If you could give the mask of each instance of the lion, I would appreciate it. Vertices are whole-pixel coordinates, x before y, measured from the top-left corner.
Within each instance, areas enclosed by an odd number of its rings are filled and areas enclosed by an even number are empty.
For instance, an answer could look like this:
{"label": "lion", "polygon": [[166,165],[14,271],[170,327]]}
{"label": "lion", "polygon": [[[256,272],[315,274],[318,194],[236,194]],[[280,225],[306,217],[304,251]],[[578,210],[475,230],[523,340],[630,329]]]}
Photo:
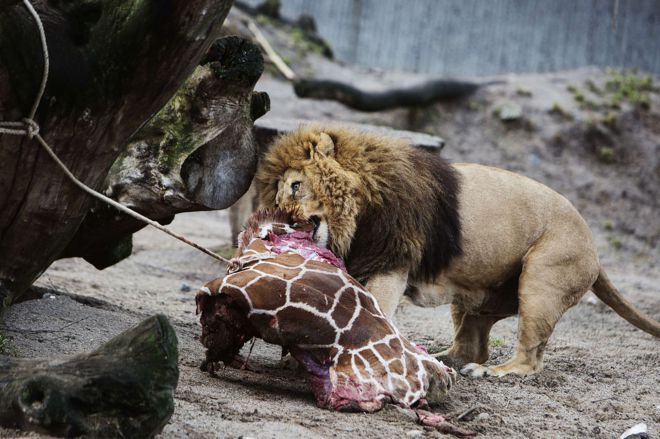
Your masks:
{"label": "lion", "polygon": [[[307,126],[278,138],[264,154],[257,173],[256,182],[261,206],[295,209],[319,225],[319,235],[327,247],[345,259],[348,271],[372,292],[383,312],[391,318],[405,292],[417,306],[434,306],[450,301],[454,333],[453,346],[439,354],[454,364],[464,365],[460,373],[473,377],[534,374],[541,370],[544,348],[559,318],[589,290],[630,323],[656,337],[660,337],[660,326],[625,300],[609,280],[599,261],[592,234],[586,222],[566,198],[544,185],[524,176],[493,167],[463,163],[451,164],[436,154],[412,147],[405,141],[337,126]],[[517,347],[514,356],[500,365],[487,366],[489,333],[496,321],[517,314],[519,318]]]}

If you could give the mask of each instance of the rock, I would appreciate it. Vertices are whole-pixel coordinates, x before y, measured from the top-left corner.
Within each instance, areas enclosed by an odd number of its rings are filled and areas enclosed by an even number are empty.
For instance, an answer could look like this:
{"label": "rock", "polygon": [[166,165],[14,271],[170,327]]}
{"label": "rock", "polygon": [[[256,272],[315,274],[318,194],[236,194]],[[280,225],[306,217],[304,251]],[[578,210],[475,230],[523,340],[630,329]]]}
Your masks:
{"label": "rock", "polygon": [[185,282],[182,282],[180,286],[180,291],[183,292],[187,292],[191,291],[191,288],[189,284]]}
{"label": "rock", "polygon": [[[342,125],[364,131],[380,133],[389,136],[406,140],[413,146],[425,149],[434,152],[439,152],[445,145],[445,141],[441,138],[423,133],[409,131],[397,130],[381,126],[343,122]],[[262,150],[274,140],[279,135],[296,130],[301,126],[307,124],[314,123],[313,121],[298,119],[289,119],[270,117],[269,118],[259,119],[254,122],[254,129],[258,144]]]}
{"label": "rock", "polygon": [[522,107],[518,104],[514,102],[505,102],[499,106],[496,111],[497,116],[503,121],[511,121],[520,119],[522,116]]}
{"label": "rock", "polygon": [[489,417],[490,419],[490,414],[485,412],[477,415],[474,419],[474,421],[483,421],[488,419]]}
{"label": "rock", "polygon": [[639,423],[625,431],[620,437],[620,439],[648,439],[649,437],[647,432],[648,430],[646,423]]}
{"label": "rock", "polygon": [[587,304],[592,305],[597,305],[601,302],[600,301],[593,293],[589,293],[583,297],[582,301]]}
{"label": "rock", "polygon": [[424,432],[420,430],[410,430],[406,432],[406,437],[413,438],[420,438],[424,436]]}

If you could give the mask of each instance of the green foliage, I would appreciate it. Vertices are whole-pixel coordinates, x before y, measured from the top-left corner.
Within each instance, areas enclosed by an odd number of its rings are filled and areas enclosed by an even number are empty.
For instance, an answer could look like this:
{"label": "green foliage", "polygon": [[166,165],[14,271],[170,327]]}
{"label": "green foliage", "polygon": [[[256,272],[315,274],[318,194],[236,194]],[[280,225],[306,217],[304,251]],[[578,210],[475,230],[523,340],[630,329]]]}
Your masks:
{"label": "green foliage", "polygon": [[5,355],[8,354],[8,340],[3,336],[5,335],[0,334],[0,353],[1,355]]}
{"label": "green foliage", "polygon": [[603,92],[601,88],[600,88],[590,79],[589,79],[585,81],[585,85],[588,90],[592,93],[598,96],[601,96]]}
{"label": "green foliage", "polygon": [[255,20],[259,25],[264,26],[270,26],[280,28],[281,22],[278,20],[268,15],[260,13],[257,13]]}
{"label": "green foliage", "polygon": [[[332,58],[332,51],[325,41],[319,38],[315,37],[303,28],[296,25],[290,26],[285,25],[280,21],[264,14],[258,14],[256,17],[256,23],[264,27],[269,27],[282,30],[288,33],[290,39],[289,43],[289,47],[295,50],[297,56],[302,57],[308,53],[315,53],[325,57]],[[282,55],[283,60],[288,64],[291,64],[291,60]]]}
{"label": "green foliage", "polygon": [[612,237],[608,238],[608,240],[609,244],[616,250],[620,250],[623,246],[622,242],[619,238],[615,237]]}
{"label": "green foliage", "polygon": [[649,109],[651,102],[650,94],[657,91],[651,75],[642,75],[633,70],[629,71],[622,71],[610,70],[608,73],[610,77],[601,88],[593,80],[587,79],[584,83],[584,90],[570,83],[567,88],[581,108],[596,111],[618,110],[624,102],[635,107]]}
{"label": "green foliage", "polygon": [[598,149],[598,157],[602,162],[610,164],[615,162],[616,160],[615,149],[609,146],[603,146]]}
{"label": "green foliage", "polygon": [[633,71],[615,71],[611,73],[611,79],[605,83],[605,88],[612,96],[612,103],[619,104],[625,100],[636,106],[644,108],[649,108],[650,104],[650,93],[656,91],[653,82],[653,78],[649,75],[640,75]]}
{"label": "green foliage", "polygon": [[489,341],[489,346],[493,348],[505,347],[506,345],[506,341],[504,338],[500,337],[491,337]]}
{"label": "green foliage", "polygon": [[602,120],[602,123],[608,127],[612,129],[616,129],[617,127],[618,115],[616,112],[610,111],[605,114],[605,115]]}
{"label": "green foliage", "polygon": [[531,97],[533,94],[531,90],[524,88],[517,88],[516,90],[516,94],[522,97]]}
{"label": "green foliage", "polygon": [[470,111],[478,111],[482,108],[482,104],[479,101],[472,99],[467,102],[467,106]]}
{"label": "green foliage", "polygon": [[329,47],[321,41],[317,39],[310,38],[306,31],[298,27],[294,27],[291,31],[290,35],[293,44],[301,54],[312,52],[322,56],[328,56],[329,51]]}
{"label": "green foliage", "polygon": [[550,113],[556,115],[560,116],[568,120],[574,120],[574,115],[564,109],[557,101],[554,101],[550,110]]}

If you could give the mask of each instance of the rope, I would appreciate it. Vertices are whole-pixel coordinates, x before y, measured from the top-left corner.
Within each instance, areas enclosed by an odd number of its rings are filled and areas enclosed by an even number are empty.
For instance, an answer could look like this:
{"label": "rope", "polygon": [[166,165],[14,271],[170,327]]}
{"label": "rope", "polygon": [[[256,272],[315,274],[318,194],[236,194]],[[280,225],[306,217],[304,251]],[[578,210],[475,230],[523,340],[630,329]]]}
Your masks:
{"label": "rope", "polygon": [[21,120],[12,122],[0,121],[0,134],[25,136],[29,139],[35,139],[75,185],[92,196],[112,206],[122,212],[163,232],[224,263],[229,263],[231,261],[200,245],[195,243],[163,226],[157,222],[102,194],[89,187],[76,178],[73,174],[59,158],[39,133],[41,127],[33,120],[44,93],[49,73],[49,57],[43,25],[39,16],[36,11],[28,0],[23,0],[24,4],[37,23],[41,42],[44,60],[44,66],[42,79],[39,90],[28,117]]}

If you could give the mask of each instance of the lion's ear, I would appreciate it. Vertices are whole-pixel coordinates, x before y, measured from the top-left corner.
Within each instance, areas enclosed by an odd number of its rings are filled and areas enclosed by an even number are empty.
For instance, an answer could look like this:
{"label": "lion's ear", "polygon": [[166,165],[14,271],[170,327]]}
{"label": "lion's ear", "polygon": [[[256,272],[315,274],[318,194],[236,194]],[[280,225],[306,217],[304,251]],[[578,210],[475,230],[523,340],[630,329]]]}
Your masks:
{"label": "lion's ear", "polygon": [[317,153],[327,157],[334,157],[335,153],[335,145],[331,137],[325,132],[321,132],[319,135],[319,140],[314,148]]}

